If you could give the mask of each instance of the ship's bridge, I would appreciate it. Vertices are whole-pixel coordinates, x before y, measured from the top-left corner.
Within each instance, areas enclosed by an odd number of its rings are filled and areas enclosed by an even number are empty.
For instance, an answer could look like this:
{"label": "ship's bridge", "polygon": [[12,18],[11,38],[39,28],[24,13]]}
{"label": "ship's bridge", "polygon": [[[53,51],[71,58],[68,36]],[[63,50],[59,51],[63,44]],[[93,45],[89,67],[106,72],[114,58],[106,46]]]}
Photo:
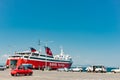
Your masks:
{"label": "ship's bridge", "polygon": [[54,57],[55,59],[64,60],[72,60],[72,58],[68,55],[55,55]]}
{"label": "ship's bridge", "polygon": [[72,61],[72,59],[69,55],[65,55],[63,49],[61,47],[61,53],[59,55],[55,55],[54,58],[56,59],[63,60],[67,60]]}

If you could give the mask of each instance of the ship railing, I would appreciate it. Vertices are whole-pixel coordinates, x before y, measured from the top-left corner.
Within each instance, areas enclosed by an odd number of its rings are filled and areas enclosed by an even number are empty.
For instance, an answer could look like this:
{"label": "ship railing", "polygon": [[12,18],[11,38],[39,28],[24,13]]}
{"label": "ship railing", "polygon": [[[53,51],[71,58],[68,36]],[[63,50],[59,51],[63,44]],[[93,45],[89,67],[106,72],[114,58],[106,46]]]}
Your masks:
{"label": "ship railing", "polygon": [[23,58],[29,58],[29,56],[24,55]]}
{"label": "ship railing", "polygon": [[15,55],[13,56],[9,56],[9,58],[18,57],[23,57],[19,55]]}

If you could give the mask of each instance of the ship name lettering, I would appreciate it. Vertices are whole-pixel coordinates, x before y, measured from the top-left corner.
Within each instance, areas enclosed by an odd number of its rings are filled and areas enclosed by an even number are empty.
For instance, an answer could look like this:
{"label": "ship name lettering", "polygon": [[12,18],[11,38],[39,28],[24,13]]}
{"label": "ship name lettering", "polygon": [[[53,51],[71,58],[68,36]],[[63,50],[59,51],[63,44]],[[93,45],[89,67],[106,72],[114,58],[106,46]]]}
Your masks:
{"label": "ship name lettering", "polygon": [[57,66],[57,64],[55,63],[50,63],[50,66]]}

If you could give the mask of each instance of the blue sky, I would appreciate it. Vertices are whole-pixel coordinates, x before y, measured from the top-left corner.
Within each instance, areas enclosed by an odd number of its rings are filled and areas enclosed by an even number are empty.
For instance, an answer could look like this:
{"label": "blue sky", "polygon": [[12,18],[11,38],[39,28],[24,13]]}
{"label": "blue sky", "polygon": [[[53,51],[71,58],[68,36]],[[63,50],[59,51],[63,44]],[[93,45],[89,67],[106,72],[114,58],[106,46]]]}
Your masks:
{"label": "blue sky", "polygon": [[[65,52],[73,57],[74,64],[84,65],[89,64],[102,64],[108,66],[120,66],[119,60],[120,61],[119,55],[120,57],[120,1],[118,0],[99,0],[101,1],[95,0],[0,0],[0,48],[1,64],[3,61],[4,63],[7,56],[12,54],[16,51],[25,50],[29,49],[31,46],[37,48],[35,49],[39,49],[38,42],[39,38],[42,41],[53,41],[53,43],[48,43],[48,45],[52,50],[54,54],[56,54],[60,52],[60,46],[63,46]],[[44,46],[43,42],[40,46]],[[44,48],[43,51],[44,53]]]}

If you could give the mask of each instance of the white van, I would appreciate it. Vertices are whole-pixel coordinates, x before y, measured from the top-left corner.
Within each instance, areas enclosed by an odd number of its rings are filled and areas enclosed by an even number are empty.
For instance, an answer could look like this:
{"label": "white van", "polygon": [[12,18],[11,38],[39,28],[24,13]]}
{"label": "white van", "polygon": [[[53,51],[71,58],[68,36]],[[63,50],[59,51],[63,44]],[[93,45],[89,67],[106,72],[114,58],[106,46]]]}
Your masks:
{"label": "white van", "polygon": [[103,73],[107,72],[106,68],[102,65],[94,65],[92,66],[88,66],[85,70],[88,72],[97,72],[95,73],[99,72]]}

